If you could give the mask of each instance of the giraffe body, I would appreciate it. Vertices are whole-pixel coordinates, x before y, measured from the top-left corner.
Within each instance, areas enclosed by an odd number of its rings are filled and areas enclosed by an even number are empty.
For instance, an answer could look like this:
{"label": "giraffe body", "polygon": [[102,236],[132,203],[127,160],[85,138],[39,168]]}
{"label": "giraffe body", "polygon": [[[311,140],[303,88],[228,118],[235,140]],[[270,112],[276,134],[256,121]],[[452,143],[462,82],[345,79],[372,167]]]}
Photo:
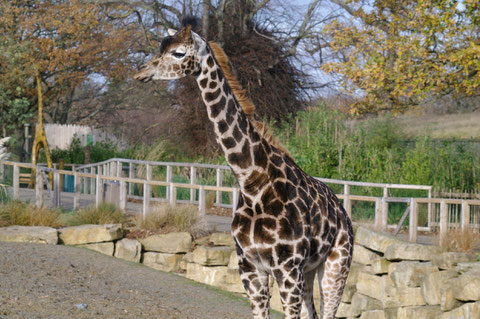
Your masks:
{"label": "giraffe body", "polygon": [[159,55],[140,68],[135,78],[142,81],[175,79],[189,75],[195,76],[207,108],[208,115],[213,124],[217,139],[239,183],[241,192],[232,224],[232,234],[235,240],[241,278],[251,304],[254,318],[269,318],[269,304],[268,277],[272,276],[278,284],[286,318],[319,318],[313,305],[313,289],[315,274],[319,276],[321,296],[320,318],[329,319],[334,317],[341,299],[351,263],[353,246],[353,232],[351,222],[336,196],[326,185],[302,171],[287,152],[264,133],[263,126],[250,118],[253,106],[230,73],[226,56],[216,44],[207,42],[186,26],[177,32],[172,32],[162,43]]}

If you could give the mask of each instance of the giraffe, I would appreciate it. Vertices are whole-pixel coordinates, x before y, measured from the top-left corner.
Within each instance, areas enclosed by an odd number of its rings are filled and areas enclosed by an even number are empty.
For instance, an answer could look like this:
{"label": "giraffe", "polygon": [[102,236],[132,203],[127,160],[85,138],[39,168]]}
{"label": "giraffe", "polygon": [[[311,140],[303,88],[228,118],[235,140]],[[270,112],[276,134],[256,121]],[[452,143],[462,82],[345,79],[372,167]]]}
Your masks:
{"label": "giraffe", "polygon": [[213,124],[217,140],[240,186],[240,195],[231,226],[239,262],[239,274],[250,302],[254,318],[270,318],[269,301],[269,275],[277,282],[286,318],[319,318],[313,304],[313,288],[315,275],[318,274],[321,298],[320,318],[329,319],[334,317],[341,299],[352,259],[353,243],[353,229],[348,215],[331,189],[299,168],[286,150],[275,141],[262,124],[253,119],[254,106],[230,70],[227,57],[218,44],[207,41],[193,31],[191,25],[186,24],[179,31],[169,30],[169,35],[162,41],[159,54],[142,66],[134,77],[138,80],[145,82],[152,80],[171,80],[194,75],[201,91],[209,119]]}

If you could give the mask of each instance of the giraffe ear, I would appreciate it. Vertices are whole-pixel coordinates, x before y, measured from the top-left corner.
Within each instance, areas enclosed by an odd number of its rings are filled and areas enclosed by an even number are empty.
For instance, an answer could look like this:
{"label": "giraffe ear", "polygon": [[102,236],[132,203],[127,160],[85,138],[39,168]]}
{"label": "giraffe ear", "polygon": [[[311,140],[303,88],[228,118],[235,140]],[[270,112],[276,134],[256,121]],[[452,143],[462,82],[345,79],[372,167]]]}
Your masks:
{"label": "giraffe ear", "polygon": [[192,31],[191,32],[192,37],[194,44],[195,50],[198,52],[203,53],[206,47],[206,41],[196,33]]}
{"label": "giraffe ear", "polygon": [[174,36],[176,34],[177,30],[169,28],[167,31],[168,35],[170,36]]}

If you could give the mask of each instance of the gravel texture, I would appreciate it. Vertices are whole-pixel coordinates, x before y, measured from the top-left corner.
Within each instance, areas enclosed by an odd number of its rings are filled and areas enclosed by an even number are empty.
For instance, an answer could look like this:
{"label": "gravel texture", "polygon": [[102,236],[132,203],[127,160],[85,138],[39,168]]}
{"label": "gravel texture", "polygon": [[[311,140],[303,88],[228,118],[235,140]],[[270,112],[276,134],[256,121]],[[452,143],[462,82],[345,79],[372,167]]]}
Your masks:
{"label": "gravel texture", "polygon": [[[156,318],[201,319],[251,318],[251,311],[246,299],[197,283],[176,275],[154,270],[142,265],[121,260],[82,248],[54,245],[11,243],[0,243],[0,318],[26,318],[30,319],[43,318]],[[275,313],[274,318],[281,318]]]}

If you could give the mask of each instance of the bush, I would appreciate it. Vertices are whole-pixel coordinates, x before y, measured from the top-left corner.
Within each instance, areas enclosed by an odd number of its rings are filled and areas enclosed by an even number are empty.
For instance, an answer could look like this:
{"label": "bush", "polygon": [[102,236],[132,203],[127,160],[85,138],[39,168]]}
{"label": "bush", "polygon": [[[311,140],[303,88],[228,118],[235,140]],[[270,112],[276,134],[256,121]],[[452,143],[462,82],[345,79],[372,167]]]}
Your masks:
{"label": "bush", "polygon": [[3,227],[12,225],[29,226],[38,226],[59,227],[63,226],[63,224],[60,211],[55,209],[43,208],[39,208],[33,205],[15,200],[0,205],[0,226]]}
{"label": "bush", "polygon": [[98,208],[94,207],[95,206],[91,207],[80,210],[67,217],[66,223],[71,226],[76,226],[86,224],[122,224],[126,222],[126,217],[124,212],[118,209],[115,205],[108,203],[101,203]]}

